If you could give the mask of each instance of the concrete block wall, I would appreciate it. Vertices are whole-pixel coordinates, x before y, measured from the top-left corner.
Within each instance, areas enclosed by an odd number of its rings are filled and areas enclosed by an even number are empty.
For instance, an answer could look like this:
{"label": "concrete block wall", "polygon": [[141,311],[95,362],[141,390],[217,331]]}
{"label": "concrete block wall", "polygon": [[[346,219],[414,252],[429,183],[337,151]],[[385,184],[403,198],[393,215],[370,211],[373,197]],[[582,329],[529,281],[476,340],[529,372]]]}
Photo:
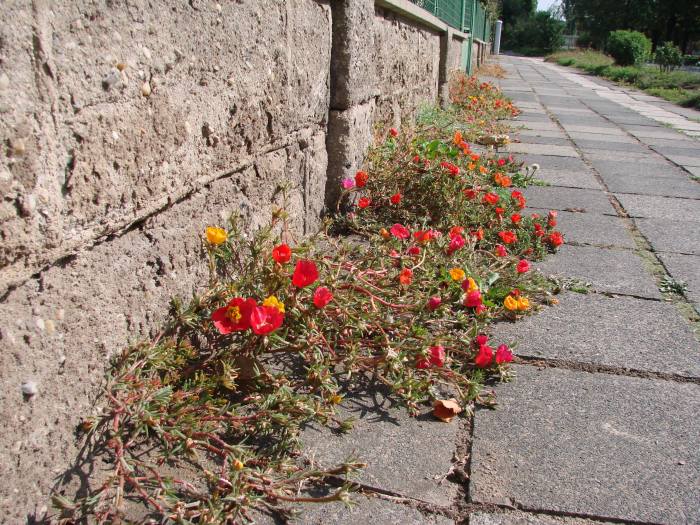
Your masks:
{"label": "concrete block wall", "polygon": [[[250,231],[268,222],[273,208],[281,203],[280,184],[290,185],[288,206],[295,232],[302,234],[317,230],[325,207],[331,205],[339,179],[358,170],[377,121],[397,126],[421,103],[436,100],[447,69],[460,65],[446,28],[406,14],[399,0],[249,0],[128,2],[117,0],[9,0],[0,4],[0,134],[4,146],[0,159],[0,412],[4,423],[0,431],[0,515],[10,524],[42,517],[49,505],[49,494],[78,453],[73,432],[82,417],[92,412],[110,354],[158,330],[172,296],[187,297],[207,280],[201,250],[201,233],[208,224],[221,223],[232,211],[241,215]],[[20,389],[22,381],[35,381],[39,394],[25,400]]]}

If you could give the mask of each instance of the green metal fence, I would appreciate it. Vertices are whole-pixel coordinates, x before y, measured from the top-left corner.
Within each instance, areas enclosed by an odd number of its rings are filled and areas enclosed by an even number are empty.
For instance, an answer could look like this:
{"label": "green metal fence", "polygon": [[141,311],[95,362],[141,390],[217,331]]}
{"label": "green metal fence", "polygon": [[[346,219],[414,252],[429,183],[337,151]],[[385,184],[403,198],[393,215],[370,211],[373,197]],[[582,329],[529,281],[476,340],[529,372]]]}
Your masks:
{"label": "green metal fence", "polygon": [[487,42],[490,37],[492,23],[479,0],[409,0],[436,16],[449,25],[461,31],[470,32],[474,38]]}

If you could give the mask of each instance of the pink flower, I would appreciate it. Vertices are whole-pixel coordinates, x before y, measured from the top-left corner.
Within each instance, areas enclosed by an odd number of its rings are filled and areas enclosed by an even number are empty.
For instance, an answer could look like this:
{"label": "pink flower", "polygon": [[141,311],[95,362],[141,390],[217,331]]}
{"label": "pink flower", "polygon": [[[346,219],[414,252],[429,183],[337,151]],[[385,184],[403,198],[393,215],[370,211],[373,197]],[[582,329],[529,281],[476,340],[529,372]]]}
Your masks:
{"label": "pink flower", "polygon": [[530,264],[527,260],[523,259],[521,259],[518,263],[516,269],[518,274],[519,273],[525,273],[529,271],[530,269]]}
{"label": "pink flower", "polygon": [[315,306],[320,309],[326,306],[333,298],[333,294],[324,286],[321,286],[316,289],[314,293],[313,300]]}
{"label": "pink flower", "polygon": [[428,310],[433,311],[437,309],[441,304],[441,297],[437,296],[432,296],[428,301],[427,306]]}
{"label": "pink flower", "polygon": [[482,305],[482,297],[480,291],[476,290],[468,293],[464,301],[464,306],[472,308],[476,308]]}
{"label": "pink flower", "polygon": [[347,178],[343,180],[341,184],[344,190],[352,189],[355,185],[355,181],[351,178]]}
{"label": "pink flower", "polygon": [[451,240],[448,249],[448,254],[451,254],[460,249],[465,245],[465,240],[463,236],[459,234],[456,234],[451,237]]}
{"label": "pink flower", "polygon": [[484,368],[488,367],[492,364],[493,356],[493,349],[486,345],[482,345],[479,347],[479,351],[475,358],[474,362],[477,367]]}
{"label": "pink flower", "polygon": [[497,348],[496,355],[496,364],[508,363],[512,361],[513,355],[510,349],[504,343]]}
{"label": "pink flower", "polygon": [[495,249],[497,256],[502,257],[508,256],[507,255],[507,251],[504,245],[502,245],[498,244]]}
{"label": "pink flower", "polygon": [[390,231],[396,238],[401,239],[408,239],[410,236],[410,232],[407,228],[400,224],[395,224],[391,227]]}
{"label": "pink flower", "polygon": [[421,250],[420,247],[416,246],[410,246],[412,247],[408,248],[407,253],[412,256],[415,256],[419,255]]}

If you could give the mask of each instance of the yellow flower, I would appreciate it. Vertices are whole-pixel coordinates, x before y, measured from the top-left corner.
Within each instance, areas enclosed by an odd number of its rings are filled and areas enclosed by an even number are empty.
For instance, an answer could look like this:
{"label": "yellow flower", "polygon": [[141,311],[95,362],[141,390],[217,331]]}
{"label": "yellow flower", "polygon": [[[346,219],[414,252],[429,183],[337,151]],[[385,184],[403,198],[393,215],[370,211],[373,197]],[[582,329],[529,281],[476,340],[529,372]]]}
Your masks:
{"label": "yellow flower", "polygon": [[469,292],[478,291],[479,289],[477,284],[473,278],[469,277],[467,280],[468,283],[467,290],[465,291]]}
{"label": "yellow flower", "polygon": [[285,313],[285,304],[278,300],[276,296],[271,295],[262,302],[263,306],[273,307],[277,309],[281,313]]}
{"label": "yellow flower", "polygon": [[520,311],[524,311],[529,309],[530,305],[529,300],[525,297],[520,297],[517,301],[517,309]]}
{"label": "yellow flower", "polygon": [[465,279],[466,275],[465,271],[460,268],[453,268],[449,270],[450,277],[455,281],[461,282]]}
{"label": "yellow flower", "polygon": [[219,227],[210,226],[206,228],[206,237],[208,242],[212,245],[217,246],[227,241],[228,233],[223,229]]}
{"label": "yellow flower", "polygon": [[233,466],[236,471],[239,471],[243,469],[244,467],[244,463],[237,459],[235,459],[233,463]]}
{"label": "yellow flower", "polygon": [[504,302],[504,306],[507,310],[512,311],[516,310],[518,309],[519,301],[514,298],[510,295],[509,295],[505,298]]}

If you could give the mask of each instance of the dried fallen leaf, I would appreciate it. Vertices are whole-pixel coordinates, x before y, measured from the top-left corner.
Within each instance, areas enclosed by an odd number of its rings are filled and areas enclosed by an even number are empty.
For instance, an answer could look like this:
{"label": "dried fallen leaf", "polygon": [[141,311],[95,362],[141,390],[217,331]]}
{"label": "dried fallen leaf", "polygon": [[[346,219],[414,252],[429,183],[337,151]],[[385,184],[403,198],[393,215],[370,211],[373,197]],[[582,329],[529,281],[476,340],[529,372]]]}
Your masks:
{"label": "dried fallen leaf", "polygon": [[446,400],[435,400],[433,404],[433,415],[444,422],[449,422],[458,414],[463,410],[454,398]]}

